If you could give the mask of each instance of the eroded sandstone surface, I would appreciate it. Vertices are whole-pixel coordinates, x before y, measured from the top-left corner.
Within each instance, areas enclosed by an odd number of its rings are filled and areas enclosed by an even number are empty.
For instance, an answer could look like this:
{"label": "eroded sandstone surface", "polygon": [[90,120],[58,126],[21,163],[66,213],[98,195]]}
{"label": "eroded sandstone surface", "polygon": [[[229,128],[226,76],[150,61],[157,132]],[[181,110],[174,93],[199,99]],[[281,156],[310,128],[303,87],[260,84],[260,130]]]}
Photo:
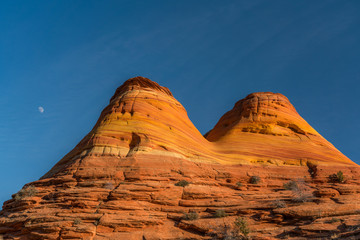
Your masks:
{"label": "eroded sandstone surface", "polygon": [[173,239],[226,239],[237,234],[236,239],[244,238],[246,234],[236,223],[241,220],[250,231],[248,237],[254,239],[360,239],[360,168],[314,130],[297,112],[285,96],[268,92],[251,94],[235,104],[234,108],[225,114],[211,131],[203,137],[190,120],[184,108],[172,95],[168,89],[141,76],[127,81],[117,90],[92,130],[79,144],[39,180],[28,184],[3,205],[3,209],[0,213],[0,235],[5,239],[130,239],[138,240]]}

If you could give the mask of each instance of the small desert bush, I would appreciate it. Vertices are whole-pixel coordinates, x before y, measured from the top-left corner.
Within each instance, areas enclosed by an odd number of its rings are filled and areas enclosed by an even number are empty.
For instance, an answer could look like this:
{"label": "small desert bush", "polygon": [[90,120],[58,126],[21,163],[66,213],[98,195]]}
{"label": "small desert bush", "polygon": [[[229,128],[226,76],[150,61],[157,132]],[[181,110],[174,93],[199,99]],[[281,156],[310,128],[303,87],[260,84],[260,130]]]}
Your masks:
{"label": "small desert bush", "polygon": [[250,179],[250,183],[253,184],[258,184],[261,180],[262,179],[258,176],[251,176]]}
{"label": "small desert bush", "polygon": [[248,226],[248,224],[246,220],[246,219],[240,217],[236,219],[234,223],[235,227],[235,229],[241,233],[245,239],[248,239],[248,236],[250,232],[250,230]]}
{"label": "small desert bush", "polygon": [[339,171],[335,174],[333,174],[329,176],[330,181],[333,182],[344,183],[345,179],[345,177],[342,171]]}
{"label": "small desert bush", "polygon": [[329,224],[330,223],[340,222],[340,219],[338,218],[331,218],[333,219],[329,220]]}
{"label": "small desert bush", "polygon": [[292,191],[293,195],[292,201],[294,202],[301,203],[305,202],[310,201],[313,195],[303,179],[298,179],[295,181],[296,180],[292,180],[288,182],[283,185],[285,189],[290,190]]}
{"label": "small desert bush", "polygon": [[218,226],[218,227],[209,231],[208,236],[212,236],[211,240],[246,240],[250,239],[249,236],[250,230],[248,226],[247,221],[243,218],[240,217],[235,220],[233,224],[229,225],[226,224]]}
{"label": "small desert bush", "polygon": [[296,190],[294,193],[294,197],[292,199],[293,202],[300,203],[309,202],[311,200],[312,194],[308,192],[305,192],[301,190]]}
{"label": "small desert bush", "polygon": [[82,223],[81,219],[79,218],[75,218],[77,219],[74,219],[73,223],[74,225],[78,225]]}
{"label": "small desert bush", "polygon": [[199,218],[199,217],[198,213],[194,212],[190,212],[188,213],[184,213],[183,218],[185,220],[195,220]]}
{"label": "small desert bush", "polygon": [[222,218],[228,216],[228,214],[224,211],[226,210],[221,209],[217,209],[214,214],[214,217],[218,218]]}
{"label": "small desert bush", "polygon": [[210,230],[206,235],[211,237],[211,240],[231,240],[240,239],[238,235],[240,235],[233,230],[229,225],[223,224],[225,225],[219,225],[215,228]]}
{"label": "small desert bush", "polygon": [[237,182],[236,185],[238,187],[242,187],[244,185],[240,182]]}
{"label": "small desert bush", "polygon": [[283,184],[283,187],[287,190],[295,190],[299,188],[298,183],[296,181],[292,180],[291,180],[288,182]]}
{"label": "small desert bush", "polygon": [[21,200],[27,197],[31,197],[36,195],[38,192],[38,190],[33,186],[28,186],[28,187],[21,189],[18,193],[14,194],[16,195],[14,196],[15,200]]}
{"label": "small desert bush", "polygon": [[182,180],[178,182],[174,185],[177,186],[179,186],[184,187],[190,184],[189,182],[185,180]]}
{"label": "small desert bush", "polygon": [[286,203],[282,200],[276,199],[278,200],[273,201],[273,204],[274,208],[285,208],[286,207]]}
{"label": "small desert bush", "polygon": [[302,203],[310,201],[313,195],[312,194],[308,189],[309,188],[304,187],[300,187],[291,191],[293,191],[293,196],[292,200],[293,202]]}

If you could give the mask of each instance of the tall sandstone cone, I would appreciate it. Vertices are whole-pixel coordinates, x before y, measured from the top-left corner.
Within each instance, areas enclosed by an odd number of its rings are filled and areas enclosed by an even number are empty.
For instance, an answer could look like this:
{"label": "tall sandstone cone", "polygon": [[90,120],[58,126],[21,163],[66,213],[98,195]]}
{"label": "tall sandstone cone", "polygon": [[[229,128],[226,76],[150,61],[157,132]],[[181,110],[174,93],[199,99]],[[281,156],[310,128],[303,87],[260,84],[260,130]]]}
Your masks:
{"label": "tall sandstone cone", "polygon": [[[233,109],[225,114],[211,131],[204,138],[190,121],[184,108],[172,95],[168,89],[141,76],[127,81],[117,90],[92,130],[79,144],[39,180],[28,184],[10,200],[6,201],[0,214],[0,238],[9,239],[221,239],[231,236],[230,229],[236,230],[235,220],[240,216],[246,220],[251,231],[250,236],[254,239],[326,239],[337,237],[343,239],[360,238],[359,228],[360,206],[360,174],[359,167],[336,149],[302,119],[284,95],[271,93],[254,93],[236,103]],[[346,179],[342,181],[332,175],[341,169]],[[178,186],[179,181],[191,184]]]}

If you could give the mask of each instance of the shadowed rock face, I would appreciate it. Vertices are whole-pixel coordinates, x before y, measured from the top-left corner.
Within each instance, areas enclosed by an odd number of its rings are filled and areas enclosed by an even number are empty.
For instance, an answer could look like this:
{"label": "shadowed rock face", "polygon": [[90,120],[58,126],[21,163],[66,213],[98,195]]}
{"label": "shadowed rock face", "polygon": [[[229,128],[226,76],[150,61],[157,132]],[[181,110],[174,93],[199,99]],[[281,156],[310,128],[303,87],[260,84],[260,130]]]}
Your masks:
{"label": "shadowed rock face", "polygon": [[[117,90],[92,130],[79,144],[39,180],[25,185],[23,190],[4,203],[3,209],[0,213],[0,235],[7,239],[213,239],[224,239],[224,229],[234,227],[235,220],[240,216],[246,219],[251,230],[251,236],[258,239],[280,239],[284,237],[291,239],[324,237],[329,238],[336,235],[344,239],[360,235],[357,229],[360,207],[359,167],[341,153],[312,128],[297,112],[285,96],[267,92],[251,94],[235,104],[234,108],[225,114],[211,131],[203,137],[191,122],[183,106],[174,98],[169,90],[146,78],[137,77],[128,80]],[[344,173],[345,181],[336,183],[336,178],[330,176],[340,170]],[[198,219],[191,220],[184,218],[184,213],[197,212]],[[180,180],[186,180],[190,185],[177,186]],[[221,211],[224,218],[215,218]],[[291,180],[291,187],[283,187]]]}

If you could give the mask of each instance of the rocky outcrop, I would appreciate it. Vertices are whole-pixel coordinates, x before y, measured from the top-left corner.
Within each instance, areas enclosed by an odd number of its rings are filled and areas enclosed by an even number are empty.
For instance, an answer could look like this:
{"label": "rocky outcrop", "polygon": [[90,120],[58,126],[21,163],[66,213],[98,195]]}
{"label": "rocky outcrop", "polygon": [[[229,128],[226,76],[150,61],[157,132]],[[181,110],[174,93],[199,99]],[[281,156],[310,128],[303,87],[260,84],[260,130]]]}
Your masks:
{"label": "rocky outcrop", "polygon": [[360,205],[360,168],[322,137],[301,118],[287,98],[280,94],[266,93],[254,93],[236,103],[234,108],[223,116],[215,127],[204,138],[190,121],[184,108],[172,95],[169,90],[143,77],[137,77],[127,81],[117,90],[92,130],[78,145],[39,180],[28,184],[3,205],[3,209],[0,213],[0,235],[5,239],[210,239],[220,239],[234,235],[243,236],[249,228],[252,239],[301,239],[322,238],[327,239],[360,237],[359,225]]}

